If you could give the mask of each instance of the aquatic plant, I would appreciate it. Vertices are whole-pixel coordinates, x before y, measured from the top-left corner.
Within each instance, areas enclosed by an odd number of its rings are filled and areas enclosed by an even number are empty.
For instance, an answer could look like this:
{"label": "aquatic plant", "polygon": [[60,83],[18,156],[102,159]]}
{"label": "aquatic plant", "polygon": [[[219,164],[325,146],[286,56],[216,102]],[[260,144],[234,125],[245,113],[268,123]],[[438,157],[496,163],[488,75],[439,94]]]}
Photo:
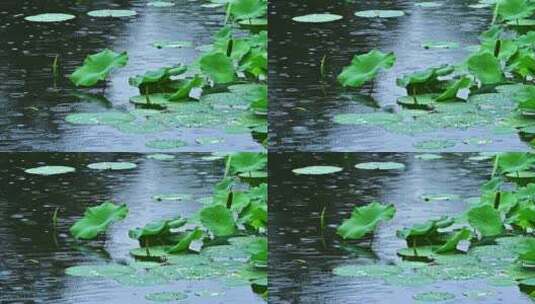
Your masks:
{"label": "aquatic plant", "polygon": [[350,218],[345,220],[337,229],[337,234],[344,239],[361,239],[369,233],[373,232],[381,221],[387,221],[392,219],[395,214],[396,210],[392,204],[384,205],[378,202],[373,202],[369,204],[361,207],[356,207],[354,208]]}
{"label": "aquatic plant", "polygon": [[350,65],[344,68],[342,72],[338,76],[338,82],[344,86],[358,87],[375,78],[380,71],[384,69],[389,69],[394,65],[396,58],[393,52],[385,53],[377,50],[373,50],[365,54],[355,55]]}
{"label": "aquatic plant", "polygon": [[84,217],[76,222],[70,229],[71,234],[78,239],[92,239],[107,229],[109,225],[126,217],[128,213],[128,207],[124,204],[118,205],[110,201],[106,201],[98,206],[88,208],[84,214]]}
{"label": "aquatic plant", "polygon": [[77,86],[90,87],[105,79],[114,68],[124,67],[128,61],[128,57],[127,52],[117,53],[108,49],[106,49],[98,53],[89,56],[85,59],[84,64],[73,73],[70,77],[71,81]]}

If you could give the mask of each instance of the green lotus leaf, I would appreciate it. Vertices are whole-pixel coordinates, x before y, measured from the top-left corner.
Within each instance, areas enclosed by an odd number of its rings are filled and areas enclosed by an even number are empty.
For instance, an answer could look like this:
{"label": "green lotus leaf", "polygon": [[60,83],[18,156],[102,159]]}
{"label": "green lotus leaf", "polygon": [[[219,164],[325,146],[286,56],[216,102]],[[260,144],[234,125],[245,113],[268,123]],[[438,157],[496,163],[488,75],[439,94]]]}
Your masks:
{"label": "green lotus leaf", "polygon": [[41,14],[32,16],[28,16],[24,18],[26,20],[32,22],[61,22],[69,20],[76,18],[74,15],[59,13],[43,13],[45,14]]}
{"label": "green lotus leaf", "polygon": [[319,175],[330,174],[342,171],[343,169],[339,167],[333,166],[307,166],[309,167],[297,168],[292,170],[293,173],[303,175]]}
{"label": "green lotus leaf", "polygon": [[343,114],[339,114],[334,117],[334,121],[339,124],[369,125],[373,125],[386,126],[400,122],[403,119],[400,115],[392,113],[382,112],[371,112],[373,113]]}
{"label": "green lotus leaf", "polygon": [[245,20],[260,17],[266,14],[267,10],[267,4],[265,0],[233,0],[229,2],[230,8],[230,13],[235,19],[240,20]]}
{"label": "green lotus leaf", "polygon": [[82,277],[100,277],[111,278],[118,277],[134,273],[135,269],[131,267],[119,264],[115,264],[109,263],[110,264],[92,265],[85,265],[73,266],[66,269],[65,272],[68,275]]}
{"label": "green lotus leaf", "polygon": [[336,21],[342,19],[343,17],[339,15],[327,13],[321,13],[319,14],[310,14],[301,16],[293,17],[292,20],[296,22],[311,23],[322,23]]}
{"label": "green lotus leaf", "polygon": [[453,252],[457,250],[457,247],[460,241],[467,240],[471,239],[471,233],[469,229],[467,228],[462,228],[462,229],[454,233],[451,237],[447,239],[446,243],[439,247],[434,251],[437,253],[444,253]]}
{"label": "green lotus leaf", "polygon": [[96,10],[88,12],[87,14],[92,17],[96,17],[103,18],[112,17],[116,18],[125,17],[129,17],[137,15],[137,12],[130,10],[109,9],[104,9],[102,10]]}
{"label": "green lotus leaf", "polygon": [[72,124],[89,125],[115,125],[132,122],[136,118],[132,114],[112,111],[110,112],[84,113],[76,113],[67,115],[65,119],[68,122]]}
{"label": "green lotus leaf", "polygon": [[108,49],[106,49],[98,53],[89,56],[85,59],[84,64],[73,73],[70,77],[71,81],[77,86],[91,87],[100,81],[105,80],[113,69],[123,67],[128,63],[128,56],[126,52],[121,53],[117,53]]}
{"label": "green lotus leaf", "polygon": [[249,172],[262,170],[266,167],[267,163],[267,157],[265,153],[257,153],[243,152],[241,153],[235,153],[231,155],[230,168],[233,173],[245,172]]}
{"label": "green lotus leaf", "polygon": [[452,100],[457,98],[457,95],[460,90],[469,88],[471,87],[473,83],[471,78],[467,76],[464,76],[459,79],[455,80],[452,84],[448,86],[444,92],[437,97],[436,96],[436,101],[443,101]]}
{"label": "green lotus leaf", "polygon": [[496,57],[490,52],[485,51],[478,53],[474,54],[468,58],[467,63],[468,70],[485,85],[492,84],[497,84],[503,81],[503,74],[500,63]]}
{"label": "green lotus leaf", "polygon": [[360,163],[354,166],[358,169],[369,170],[401,170],[405,169],[405,165],[401,163],[393,162],[368,162],[364,163]]}
{"label": "green lotus leaf", "polygon": [[175,3],[171,2],[163,1],[152,1],[148,3],[147,2],[147,6],[158,7],[170,7],[175,6]]}
{"label": "green lotus leaf", "polygon": [[531,51],[521,50],[516,53],[514,57],[512,57],[510,62],[509,67],[514,73],[524,78],[528,76],[533,76],[535,73],[535,57]]}
{"label": "green lotus leaf", "polygon": [[337,229],[337,234],[344,239],[360,239],[374,230],[381,221],[387,221],[392,219],[395,214],[396,210],[392,204],[386,205],[377,202],[373,202],[365,206],[354,208],[350,218],[345,220]]}
{"label": "green lotus leaf", "polygon": [[179,89],[168,97],[170,101],[177,101],[187,99],[194,88],[198,88],[203,86],[204,85],[204,81],[200,76],[196,75],[195,76],[195,77],[191,79],[187,79],[183,81],[180,85]]}
{"label": "green lotus leaf", "polygon": [[344,86],[359,87],[376,77],[379,72],[383,69],[389,69],[394,65],[396,58],[393,52],[385,53],[377,50],[373,50],[368,53],[360,55],[355,55],[350,65],[344,68],[342,72],[338,76],[338,82]]}
{"label": "green lotus leaf", "polygon": [[422,44],[422,47],[426,49],[454,49],[459,47],[459,45],[457,42],[441,41],[430,41]]}
{"label": "green lotus leaf", "polygon": [[94,163],[87,165],[88,168],[98,170],[124,170],[133,169],[137,167],[137,165],[133,163],[127,162],[101,162],[99,163]]}
{"label": "green lotus leaf", "polygon": [[445,228],[451,226],[454,222],[454,220],[446,216],[440,218],[435,220],[430,220],[422,224],[416,224],[409,228],[402,229],[397,231],[396,234],[399,238],[405,239],[409,247],[422,246],[432,244],[442,244],[442,239],[438,229]]}
{"label": "green lotus leaf", "polygon": [[215,52],[213,53],[209,53],[201,57],[200,62],[200,67],[202,72],[212,79],[215,83],[220,84],[228,83],[234,81],[235,70],[231,59],[224,54],[219,52]]}
{"label": "green lotus leaf", "polygon": [[413,299],[423,302],[441,302],[451,300],[455,298],[455,295],[451,293],[447,292],[429,291],[431,292],[427,292],[419,293],[413,296]]}
{"label": "green lotus leaf", "polygon": [[150,141],[145,144],[146,147],[154,149],[170,149],[181,148],[187,145],[186,144],[185,142],[181,140],[165,139],[156,139]]}
{"label": "green lotus leaf", "polygon": [[203,208],[200,212],[200,220],[204,226],[208,228],[216,237],[222,237],[234,235],[236,232],[236,224],[233,215],[229,209],[222,205],[215,205]]}
{"label": "green lotus leaf", "polygon": [[71,173],[76,171],[76,169],[72,167],[64,166],[43,166],[39,167],[27,169],[24,172],[29,174],[44,175],[44,176],[62,174]]}
{"label": "green lotus leaf", "polygon": [[419,141],[412,145],[417,149],[424,150],[435,150],[446,149],[454,147],[456,144],[455,142],[451,140],[432,139],[430,140],[425,140]]}
{"label": "green lotus leaf", "polygon": [[503,232],[503,224],[499,212],[490,205],[485,204],[478,206],[473,207],[467,212],[468,221],[476,230],[480,232],[483,237],[491,237],[499,235]]}
{"label": "green lotus leaf", "polygon": [[152,43],[152,47],[153,46],[159,49],[170,48],[188,48],[193,47],[193,43],[190,41],[186,41],[181,40],[177,41],[159,41]]}
{"label": "green lotus leaf", "polygon": [[520,242],[516,250],[519,256],[519,258],[522,262],[526,262],[528,264],[535,264],[535,238],[531,237]]}
{"label": "green lotus leaf", "polygon": [[444,4],[436,2],[419,2],[414,4],[416,5],[414,6],[425,8],[433,8],[440,7]]}
{"label": "green lotus leaf", "polygon": [[76,222],[70,229],[71,234],[78,239],[94,239],[99,234],[105,231],[111,223],[124,219],[128,213],[128,208],[125,204],[117,205],[109,201],[107,201],[98,206],[88,208],[84,213],[84,217]]}
{"label": "green lotus leaf", "polygon": [[165,161],[170,161],[175,159],[175,155],[158,153],[153,154],[147,155],[148,160],[149,159]]}
{"label": "green lotus leaf", "polygon": [[535,162],[535,156],[529,153],[513,152],[506,153],[500,153],[498,160],[498,167],[503,173],[516,172],[523,171],[530,168]]}
{"label": "green lotus leaf", "polygon": [[149,301],[156,302],[170,303],[171,302],[182,301],[188,298],[189,297],[185,294],[180,292],[154,292],[156,293],[152,293],[145,295],[145,299]]}
{"label": "green lotus leaf", "polygon": [[406,88],[407,92],[411,95],[416,95],[420,94],[437,92],[440,87],[440,82],[437,77],[445,76],[450,74],[456,69],[450,65],[441,65],[441,66],[429,68],[425,70],[402,76],[401,78],[398,78],[396,82],[398,86]]}
{"label": "green lotus leaf", "polygon": [[[513,214],[509,217],[508,222],[512,224],[525,230],[535,228],[535,206],[530,204],[521,206],[513,211]],[[507,210],[511,210],[513,206],[512,206]]]}
{"label": "green lotus leaf", "polygon": [[405,14],[403,11],[399,10],[364,10],[366,11],[361,11],[355,12],[355,16],[359,17],[370,18],[392,18],[404,16]]}
{"label": "green lotus leaf", "polygon": [[529,17],[534,13],[535,9],[535,4],[528,0],[498,0],[497,3],[497,10],[496,12],[499,17],[504,20],[514,20],[523,19]]}
{"label": "green lotus leaf", "polygon": [[247,252],[251,255],[250,260],[256,267],[263,268],[267,267],[268,259],[268,245],[267,238],[263,237],[264,238],[258,238],[249,243],[246,248]]}
{"label": "green lotus leaf", "polygon": [[195,230],[187,232],[179,242],[175,245],[167,250],[170,253],[175,254],[184,252],[189,250],[190,245],[194,241],[202,238],[203,234],[202,230],[198,228],[195,229]]}
{"label": "green lotus leaf", "polygon": [[[142,93],[153,93],[160,92],[161,88],[165,88],[171,82],[170,77],[184,74],[187,70],[187,66],[179,65],[178,66],[168,67],[158,69],[145,72],[143,75],[138,75],[134,77],[129,78],[129,84],[133,86],[138,87]],[[156,84],[159,86],[153,86],[150,84]]]}

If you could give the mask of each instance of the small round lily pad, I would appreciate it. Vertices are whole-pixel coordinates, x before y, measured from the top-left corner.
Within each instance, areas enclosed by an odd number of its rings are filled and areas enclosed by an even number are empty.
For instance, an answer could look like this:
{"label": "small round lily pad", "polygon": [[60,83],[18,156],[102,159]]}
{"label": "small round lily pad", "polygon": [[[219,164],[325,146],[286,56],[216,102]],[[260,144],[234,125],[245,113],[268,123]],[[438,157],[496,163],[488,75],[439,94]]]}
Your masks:
{"label": "small round lily pad", "polygon": [[181,301],[186,299],[187,295],[183,293],[179,292],[156,292],[158,293],[153,293],[145,295],[145,299],[150,301],[157,302],[168,302]]}
{"label": "small round lily pad", "polygon": [[117,264],[105,264],[103,265],[85,265],[69,267],[65,271],[66,275],[85,277],[114,277],[123,276],[123,275],[132,273],[136,270],[128,266]]}
{"label": "small round lily pad", "polygon": [[147,2],[147,6],[158,7],[171,7],[175,5],[176,4],[172,2],[162,1],[153,1],[148,3]]}
{"label": "small round lily pad", "polygon": [[60,174],[71,173],[76,171],[75,168],[66,166],[42,166],[40,167],[32,168],[24,170],[26,171],[24,172],[30,174],[43,175],[47,176],[50,175],[55,175]]}
{"label": "small round lily pad", "polygon": [[392,18],[404,16],[405,14],[403,11],[399,10],[365,10],[363,11],[359,11],[354,14],[358,17],[369,18]]}
{"label": "small round lily pad", "polygon": [[405,168],[405,165],[401,163],[393,162],[368,162],[364,163],[360,163],[354,166],[358,169],[369,170],[401,170]]}
{"label": "small round lily pad", "polygon": [[450,300],[455,298],[455,295],[452,294],[447,292],[440,292],[433,291],[429,292],[426,292],[417,294],[413,296],[414,299],[418,301],[427,302],[440,302]]}
{"label": "small round lily pad", "polygon": [[168,154],[157,153],[155,154],[151,154],[146,157],[149,159],[165,161],[174,160],[176,156]]}
{"label": "small round lily pad", "polygon": [[96,10],[88,12],[87,14],[92,17],[118,17],[116,18],[123,17],[129,17],[137,15],[137,12],[136,12],[132,10],[122,10],[108,9],[104,9],[102,10]]}
{"label": "small round lily pad", "polygon": [[75,17],[74,15],[59,13],[43,13],[45,14],[41,14],[32,16],[28,16],[24,18],[26,20],[32,22],[61,22],[74,19]]}
{"label": "small round lily pad", "polygon": [[298,16],[291,19],[296,22],[313,23],[322,23],[336,21],[342,19],[343,17],[339,15],[327,13],[322,13],[318,14],[311,14],[300,16]]}
{"label": "small round lily pad", "polygon": [[291,171],[296,174],[307,175],[320,175],[336,173],[342,171],[343,169],[339,167],[333,166],[309,166],[307,167],[306,167],[294,169]]}
{"label": "small round lily pad", "polygon": [[442,5],[442,3],[434,2],[419,2],[414,4],[418,7],[427,8],[432,8],[441,7]]}
{"label": "small round lily pad", "polygon": [[169,149],[180,148],[186,146],[185,142],[181,140],[174,140],[160,139],[156,139],[158,140],[153,140],[146,143],[145,146],[154,149]]}
{"label": "small round lily pad", "polygon": [[137,167],[137,165],[133,163],[125,162],[101,162],[97,163],[93,163],[88,165],[87,167],[91,169],[100,170],[122,170],[133,169]]}

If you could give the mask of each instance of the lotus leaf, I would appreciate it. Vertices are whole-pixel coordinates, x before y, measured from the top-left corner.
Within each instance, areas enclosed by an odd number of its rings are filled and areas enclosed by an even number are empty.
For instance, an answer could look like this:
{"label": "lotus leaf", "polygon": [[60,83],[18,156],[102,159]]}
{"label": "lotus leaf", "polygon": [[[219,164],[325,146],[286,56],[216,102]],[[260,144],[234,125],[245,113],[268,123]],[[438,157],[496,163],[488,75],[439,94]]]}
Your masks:
{"label": "lotus leaf", "polygon": [[423,71],[419,71],[408,75],[404,75],[402,78],[398,78],[396,82],[398,86],[406,88],[408,93],[412,95],[437,92],[437,89],[440,89],[440,82],[437,77],[445,76],[450,74],[454,71],[454,67],[450,65],[442,65],[437,67],[429,68]]}
{"label": "lotus leaf", "polygon": [[498,167],[501,171],[505,173],[522,171],[530,168],[535,162],[535,156],[528,153],[514,152],[507,153],[501,153],[498,159]]}
{"label": "lotus leaf", "polygon": [[434,2],[419,2],[414,4],[416,5],[414,6],[425,8],[432,8],[441,7],[442,5],[442,3]]}
{"label": "lotus leaf", "polygon": [[418,301],[427,302],[439,302],[451,300],[455,298],[455,295],[451,293],[445,292],[429,291],[431,292],[426,292],[417,294],[413,296],[414,299]]}
{"label": "lotus leaf", "polygon": [[446,243],[436,249],[435,252],[440,253],[444,253],[453,252],[457,250],[458,243],[464,240],[468,240],[471,238],[471,234],[470,230],[466,228],[462,228],[461,230],[455,232],[451,237],[447,239]]}
{"label": "lotus leaf", "polygon": [[296,17],[292,18],[292,20],[297,22],[312,23],[322,23],[336,21],[342,19],[343,17],[339,15],[327,13],[323,13],[321,14],[310,14]]}
{"label": "lotus leaf", "polygon": [[492,84],[497,84],[503,81],[503,73],[499,62],[497,58],[490,52],[485,51],[480,53],[477,53],[468,58],[467,64],[469,71],[485,85]]}
{"label": "lotus leaf", "polygon": [[426,49],[451,49],[458,48],[459,46],[459,44],[455,42],[441,41],[429,41],[431,42],[426,42],[422,44],[422,47]]}
{"label": "lotus leaf", "polygon": [[340,114],[335,116],[334,119],[335,122],[341,124],[367,125],[382,125],[384,126],[397,123],[403,120],[401,116],[393,113],[379,112],[374,112],[372,113],[346,114]]}
{"label": "lotus leaf", "polygon": [[32,16],[28,16],[24,18],[26,20],[32,22],[61,22],[69,20],[76,18],[74,15],[59,13],[43,13],[45,14],[41,14]]}
{"label": "lotus leaf", "polygon": [[405,165],[401,163],[391,162],[368,162],[366,163],[362,163],[355,165],[355,168],[359,169],[370,170],[400,170],[405,169]]}
{"label": "lotus leaf", "polygon": [[343,169],[339,167],[333,166],[310,166],[301,168],[293,169],[292,171],[293,173],[301,175],[320,175],[336,173],[342,171]]}
{"label": "lotus leaf", "polygon": [[87,167],[91,169],[100,170],[122,170],[133,169],[137,167],[137,165],[133,163],[125,162],[102,162],[98,163],[93,163],[88,165]]}
{"label": "lotus leaf", "polygon": [[504,20],[514,20],[523,19],[531,16],[535,10],[535,4],[528,0],[499,0],[497,3],[497,15]]}
{"label": "lotus leaf", "polygon": [[160,7],[171,7],[175,5],[176,4],[172,2],[162,1],[152,1],[148,3],[147,2],[147,6]]}
{"label": "lotus leaf", "polygon": [[70,114],[64,119],[68,122],[73,124],[90,125],[97,125],[101,124],[106,125],[113,125],[131,122],[136,118],[129,113],[115,112],[99,112],[97,113],[80,113]]}
{"label": "lotus leaf", "polygon": [[509,67],[512,71],[523,78],[525,78],[529,76],[533,76],[535,73],[535,57],[531,51],[522,50],[515,54],[515,55],[512,59]]}
{"label": "lotus leaf", "polygon": [[223,237],[230,236],[236,233],[236,226],[234,218],[230,210],[222,205],[215,205],[203,208],[200,212],[200,219],[203,225],[209,229],[216,237]]}
{"label": "lotus leaf", "polygon": [[374,230],[381,221],[387,221],[392,219],[396,211],[395,207],[392,204],[388,205],[383,205],[377,202],[373,202],[365,206],[354,208],[350,218],[344,221],[337,229],[337,234],[344,239],[360,239]]}
{"label": "lotus leaf", "polygon": [[406,14],[402,11],[398,10],[367,10],[365,11],[359,11],[354,14],[358,17],[371,18],[392,18],[404,16]]}
{"label": "lotus leaf", "polygon": [[154,302],[163,302],[167,303],[177,301],[182,301],[186,299],[187,299],[187,295],[183,293],[179,292],[157,292],[155,293],[151,293],[146,295],[145,298],[146,300]]}
{"label": "lotus leaf", "polygon": [[268,259],[268,245],[267,238],[258,238],[249,243],[246,250],[251,256],[251,262],[257,267],[263,268],[267,267]]}
{"label": "lotus leaf", "polygon": [[433,150],[446,149],[454,147],[457,144],[453,141],[449,140],[424,140],[418,142],[414,144],[415,149],[429,150]]}
{"label": "lotus leaf", "polygon": [[83,66],[77,69],[70,77],[71,81],[77,86],[91,87],[100,81],[105,80],[113,69],[123,67],[128,63],[128,56],[126,52],[121,53],[117,53],[108,49],[106,49],[98,53],[88,56],[85,60]]}
{"label": "lotus leaf", "polygon": [[389,69],[394,65],[396,58],[394,53],[384,53],[377,50],[373,50],[368,53],[360,55],[355,55],[350,65],[344,68],[342,72],[338,76],[338,82],[344,86],[359,87],[376,77],[379,72],[383,69]]}
{"label": "lotus leaf", "polygon": [[154,149],[171,149],[180,148],[186,146],[186,143],[180,140],[179,140],[158,139],[154,140],[153,140],[146,143],[145,146]]}
{"label": "lotus leaf", "polygon": [[175,254],[187,251],[189,248],[192,242],[199,239],[203,237],[203,232],[198,228],[195,229],[195,230],[187,232],[176,245],[172,247],[167,250],[169,253]]}
{"label": "lotus leaf", "polygon": [[448,86],[444,92],[437,97],[436,96],[436,101],[444,101],[456,99],[457,97],[458,92],[463,89],[467,89],[471,87],[472,85],[472,80],[469,76],[465,76],[455,81],[449,86]]}
{"label": "lotus leaf", "polygon": [[219,52],[215,52],[213,53],[209,53],[201,57],[200,62],[200,67],[202,72],[212,79],[215,83],[220,84],[228,83],[233,81],[235,72],[233,64],[231,59],[224,54]]}
{"label": "lotus leaf", "polygon": [[499,235],[503,232],[503,224],[499,212],[490,205],[486,204],[478,206],[472,207],[467,214],[468,218],[468,222],[484,237],[491,237]]}
{"label": "lotus leaf", "polygon": [[130,274],[136,270],[128,266],[117,264],[103,264],[101,265],[83,265],[70,267],[65,270],[65,272],[67,275],[83,277],[117,277]]}
{"label": "lotus leaf", "polygon": [[264,169],[267,164],[267,158],[266,154],[262,153],[257,153],[243,152],[241,153],[236,153],[231,155],[230,168],[233,173],[246,172],[250,172]]}
{"label": "lotus leaf", "polygon": [[111,223],[124,219],[128,213],[128,209],[126,205],[127,204],[117,205],[112,202],[108,201],[98,206],[88,208],[84,213],[84,217],[76,222],[70,229],[71,234],[78,239],[94,239],[99,234],[105,231]]}
{"label": "lotus leaf", "polygon": [[103,18],[110,17],[118,17],[116,18],[125,17],[129,17],[137,15],[137,12],[136,12],[132,10],[122,10],[108,9],[105,9],[101,10],[96,10],[88,12],[87,14],[92,17],[105,17]]}
{"label": "lotus leaf", "polygon": [[71,173],[76,171],[75,168],[66,166],[43,166],[39,167],[27,169],[23,172],[30,174],[43,175],[47,176],[50,175],[62,174]]}
{"label": "lotus leaf", "polygon": [[235,19],[239,20],[243,20],[255,18],[260,17],[266,14],[267,9],[267,5],[265,0],[232,0],[229,5],[230,5],[230,13]]}
{"label": "lotus leaf", "polygon": [[436,220],[430,220],[422,224],[416,224],[409,228],[407,228],[397,231],[397,236],[401,238],[406,240],[408,246],[410,247],[427,245],[434,244],[442,244],[442,240],[441,235],[438,231],[438,229],[449,227],[453,224],[454,220],[448,217],[444,216]]}

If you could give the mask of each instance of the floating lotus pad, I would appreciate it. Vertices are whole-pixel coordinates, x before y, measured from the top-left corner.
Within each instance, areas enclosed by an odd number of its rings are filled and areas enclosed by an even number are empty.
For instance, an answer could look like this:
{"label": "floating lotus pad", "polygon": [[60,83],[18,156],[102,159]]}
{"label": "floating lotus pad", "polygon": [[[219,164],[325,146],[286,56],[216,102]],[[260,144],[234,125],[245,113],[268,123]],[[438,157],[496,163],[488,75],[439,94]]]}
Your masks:
{"label": "floating lotus pad", "polygon": [[444,201],[457,200],[461,198],[457,195],[453,194],[425,194],[420,197],[425,201]]}
{"label": "floating lotus pad", "polygon": [[157,302],[166,302],[181,301],[186,299],[187,295],[183,293],[177,292],[159,292],[155,293],[152,293],[145,296],[145,299],[150,301]]}
{"label": "floating lotus pad", "polygon": [[401,121],[402,117],[399,115],[390,113],[382,112],[375,112],[373,113],[349,114],[341,114],[334,117],[334,122],[341,124],[368,125],[387,125],[396,123]]}
{"label": "floating lotus pad", "polygon": [[137,15],[137,12],[136,12],[132,10],[119,10],[109,9],[106,9],[102,10],[96,10],[88,12],[87,14],[92,17],[129,17]]}
{"label": "floating lotus pad", "polygon": [[368,170],[400,170],[405,169],[405,165],[401,163],[393,162],[365,162],[367,163],[362,163],[355,165],[355,168],[359,169]]}
{"label": "floating lotus pad", "polygon": [[68,122],[73,124],[90,125],[96,125],[100,124],[107,125],[113,125],[125,123],[133,121],[136,118],[132,115],[127,113],[117,112],[97,112],[95,113],[80,113],[70,114],[64,119]]}
{"label": "floating lotus pad", "polygon": [[364,10],[366,11],[361,11],[355,12],[355,15],[359,17],[368,18],[392,18],[404,16],[405,14],[403,11],[399,10]]}
{"label": "floating lotus pad", "polygon": [[155,154],[151,154],[147,156],[148,159],[159,160],[164,161],[168,161],[176,159],[174,155],[166,154],[157,153]]}
{"label": "floating lotus pad", "polygon": [[[169,282],[168,279],[158,274],[146,271],[141,272],[132,273],[119,276],[114,278],[117,282],[124,286],[133,287],[160,286]],[[152,267],[148,269],[155,269]]]}
{"label": "floating lotus pad", "polygon": [[162,258],[167,256],[170,254],[166,251],[171,247],[167,246],[155,246],[153,247],[135,248],[129,251],[130,255],[134,256],[134,257],[143,259],[144,258],[148,259],[155,258]]}
{"label": "floating lotus pad", "polygon": [[420,3],[415,3],[415,6],[425,8],[433,8],[440,7],[444,4],[436,2],[418,2]]}
{"label": "floating lotus pad", "polygon": [[163,108],[165,108],[167,104],[171,102],[169,99],[169,95],[168,94],[156,93],[158,94],[141,95],[130,97],[129,101],[134,104],[138,105],[147,106],[151,105],[155,106],[159,106]]}
{"label": "floating lotus pad", "polygon": [[429,41],[431,42],[426,42],[422,44],[422,47],[426,49],[452,49],[459,48],[459,44],[455,42],[443,41]]}
{"label": "floating lotus pad", "polygon": [[430,292],[426,292],[417,294],[413,296],[413,299],[423,302],[439,302],[451,300],[455,298],[455,295],[452,294],[447,292],[440,292],[432,291]]}
{"label": "floating lotus pad", "polygon": [[154,149],[171,149],[180,148],[186,146],[186,142],[179,140],[173,140],[159,139],[157,140],[153,140],[146,143],[145,146]]}
{"label": "floating lotus pad", "polygon": [[424,94],[422,95],[404,96],[397,98],[397,103],[409,109],[426,110],[432,110],[435,106],[435,100],[438,95],[436,94]]}
{"label": "floating lotus pad", "polygon": [[244,262],[249,259],[249,254],[242,248],[237,246],[231,245],[219,245],[217,246],[213,246],[207,247],[202,249],[200,255],[207,257],[217,262],[226,261],[235,261]]}
{"label": "floating lotus pad", "polygon": [[446,149],[454,147],[457,144],[453,141],[449,140],[423,140],[425,141],[420,141],[416,143],[413,145],[416,149],[427,150],[433,150]]}
{"label": "floating lotus pad", "polygon": [[434,250],[438,248],[437,246],[422,246],[420,247],[402,248],[397,251],[397,255],[401,257],[410,261],[431,261],[433,260],[435,255]]}
{"label": "floating lotus pad", "polygon": [[193,197],[189,194],[160,194],[152,197],[152,199],[159,201],[179,201],[188,200],[192,198]]}
{"label": "floating lotus pad", "polygon": [[336,21],[342,19],[343,17],[339,15],[327,13],[323,13],[319,14],[311,14],[300,16],[299,16],[292,18],[292,20],[297,22],[312,23],[322,23]]}
{"label": "floating lotus pad", "polygon": [[200,102],[209,104],[212,108],[217,109],[239,109],[243,110],[248,109],[250,102],[249,100],[245,99],[242,95],[233,93],[223,92],[225,93],[217,93],[205,95],[201,97]]}
{"label": "floating lotus pad", "polygon": [[443,157],[441,155],[437,154],[419,154],[415,156],[416,159],[427,160],[433,160],[442,159]]}
{"label": "floating lotus pad", "polygon": [[43,175],[47,176],[52,175],[71,173],[76,171],[76,169],[72,167],[64,166],[43,166],[39,167],[27,169],[23,172],[30,174]]}
{"label": "floating lotus pad", "polygon": [[26,20],[32,22],[61,22],[69,20],[76,18],[74,15],[59,13],[43,13],[45,14],[41,14],[32,16],[28,16],[24,18]]}
{"label": "floating lotus pad", "polygon": [[333,269],[333,273],[338,276],[357,277],[384,278],[387,278],[401,273],[404,270],[400,267],[395,265],[387,265],[376,264],[372,265],[351,265],[339,266]]}
{"label": "floating lotus pad", "polygon": [[268,24],[268,20],[265,18],[253,18],[255,19],[242,20],[238,21],[238,24],[245,27],[248,26],[256,26],[254,27],[267,26]]}
{"label": "floating lotus pad", "polygon": [[428,285],[433,284],[435,280],[425,275],[420,274],[416,273],[400,273],[402,274],[395,275],[385,278],[385,282],[390,285],[406,287],[419,287]]}
{"label": "floating lotus pad", "polygon": [[195,265],[189,266],[171,265],[167,265],[151,269],[149,271],[160,275],[170,280],[177,280],[181,279],[186,280],[198,280],[222,276],[226,274],[226,270],[222,267],[221,263],[217,264],[213,263],[208,265]]}
{"label": "floating lotus pad", "polygon": [[343,170],[344,169],[339,167],[333,166],[310,166],[306,167],[294,169],[291,171],[296,174],[307,175],[319,175],[330,174],[339,172]]}
{"label": "floating lotus pad", "polygon": [[175,6],[175,3],[171,2],[163,1],[153,1],[148,3],[147,2],[147,6],[158,7],[170,7]]}
{"label": "floating lotus pad", "polygon": [[186,48],[193,47],[193,43],[190,41],[171,41],[167,42],[156,42],[151,45],[153,46],[160,49],[165,48]]}
{"label": "floating lotus pad", "polygon": [[128,266],[117,264],[105,264],[103,265],[85,265],[69,267],[65,271],[66,275],[85,277],[117,277],[133,273],[135,270]]}
{"label": "floating lotus pad", "polygon": [[137,165],[133,163],[127,162],[101,162],[97,163],[93,163],[88,165],[87,167],[91,169],[100,170],[124,170],[133,169],[137,167]]}

